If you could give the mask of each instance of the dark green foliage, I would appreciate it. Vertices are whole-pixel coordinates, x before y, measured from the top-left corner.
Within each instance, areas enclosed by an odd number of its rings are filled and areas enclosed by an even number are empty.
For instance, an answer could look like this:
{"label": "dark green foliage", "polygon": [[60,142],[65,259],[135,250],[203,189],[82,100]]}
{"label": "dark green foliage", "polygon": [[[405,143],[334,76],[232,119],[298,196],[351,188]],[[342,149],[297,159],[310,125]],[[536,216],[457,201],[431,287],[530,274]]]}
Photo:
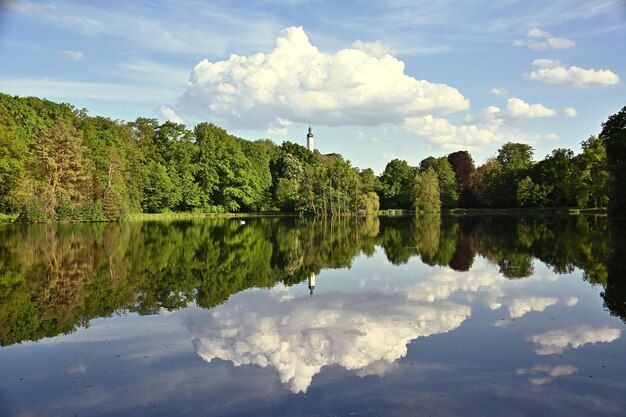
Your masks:
{"label": "dark green foliage", "polygon": [[410,209],[412,205],[411,198],[411,194],[412,186],[415,175],[415,170],[409,166],[407,162],[403,160],[395,159],[388,163],[380,177],[381,189],[381,207],[385,209],[393,208]]}
{"label": "dark green foliage", "polygon": [[538,186],[545,195],[545,201],[538,201],[530,206],[543,206],[544,204],[555,207],[567,207],[576,206],[576,186],[579,181],[577,177],[578,170],[575,164],[574,155],[572,151],[568,149],[554,149],[552,153],[534,166],[536,182],[542,186]]}
{"label": "dark green foliage", "polygon": [[618,212],[626,212],[626,105],[617,113],[611,116],[602,125],[602,130],[599,137],[604,143],[606,149],[609,171],[611,176],[610,199],[610,205],[612,210]]}
{"label": "dark green foliage", "polygon": [[582,146],[583,152],[576,157],[576,171],[577,177],[575,182],[577,203],[579,207],[607,207],[609,199],[609,174],[606,148],[603,140],[592,135],[590,138],[582,142]]}

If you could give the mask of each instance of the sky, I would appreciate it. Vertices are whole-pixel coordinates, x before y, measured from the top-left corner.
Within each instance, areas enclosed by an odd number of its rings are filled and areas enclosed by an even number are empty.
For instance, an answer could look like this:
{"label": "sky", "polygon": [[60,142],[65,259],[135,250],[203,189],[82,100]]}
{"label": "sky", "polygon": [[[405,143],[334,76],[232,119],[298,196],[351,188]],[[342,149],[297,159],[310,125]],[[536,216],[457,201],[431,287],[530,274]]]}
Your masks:
{"label": "sky", "polygon": [[491,1],[354,0],[84,1],[34,1],[0,0],[0,92],[45,98],[88,109],[90,114],[128,121],[145,116],[187,124],[190,128],[200,121],[213,122],[237,136],[252,140],[268,137],[278,144],[286,140],[306,145],[307,126],[312,126],[316,148],[323,153],[339,153],[356,165],[380,173],[391,159],[399,158],[415,165],[428,156],[442,156],[458,150],[468,150],[478,165],[495,155],[500,146],[508,141],[532,144],[538,161],[558,147],[580,152],[580,142],[600,132],[602,123],[626,104],[626,2],[611,0]]}

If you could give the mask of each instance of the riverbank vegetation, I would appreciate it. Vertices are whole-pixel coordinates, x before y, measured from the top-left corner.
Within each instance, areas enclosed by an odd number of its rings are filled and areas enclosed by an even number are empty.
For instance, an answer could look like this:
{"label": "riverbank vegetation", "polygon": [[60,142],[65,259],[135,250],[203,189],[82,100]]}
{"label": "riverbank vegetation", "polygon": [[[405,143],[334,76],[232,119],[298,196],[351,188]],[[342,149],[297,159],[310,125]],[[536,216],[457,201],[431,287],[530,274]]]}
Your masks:
{"label": "riverbank vegetation", "polygon": [[469,152],[463,150],[439,157],[428,157],[415,167],[400,159],[391,160],[379,177],[369,168],[359,169],[338,154],[323,155],[288,141],[278,145],[267,139],[250,141],[233,136],[214,124],[203,122],[190,129],[183,125],[170,122],[159,124],[156,119],[142,118],[127,122],[89,115],[86,110],[33,97],[23,98],[0,94],[0,213],[6,218],[29,222],[67,221],[115,221],[139,213],[204,213],[275,212],[323,215],[370,214],[382,209],[400,209],[436,212],[442,209],[465,208],[531,208],[554,207],[601,208],[611,205],[617,212],[626,208],[626,191],[620,186],[626,179],[626,107],[608,119],[600,134],[582,141],[582,152],[577,155],[570,149],[557,149],[536,163],[531,145],[509,142],[502,145],[496,156],[477,168]]}

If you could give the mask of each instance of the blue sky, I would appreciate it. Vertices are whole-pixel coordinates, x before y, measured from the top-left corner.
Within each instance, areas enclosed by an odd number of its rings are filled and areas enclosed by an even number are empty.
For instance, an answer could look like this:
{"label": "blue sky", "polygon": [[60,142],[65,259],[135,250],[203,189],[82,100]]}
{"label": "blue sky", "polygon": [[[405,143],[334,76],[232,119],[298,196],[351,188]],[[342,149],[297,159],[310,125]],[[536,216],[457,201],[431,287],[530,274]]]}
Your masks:
{"label": "blue sky", "polygon": [[206,119],[226,128],[232,133],[248,139],[269,138],[280,144],[285,139],[305,144],[307,126],[312,124],[317,148],[324,153],[339,152],[357,166],[381,172],[388,160],[401,157],[414,166],[429,155],[440,156],[461,149],[469,150],[479,165],[507,141],[530,143],[538,160],[555,148],[566,147],[579,152],[581,141],[601,130],[600,123],[626,105],[626,2],[603,0],[565,1],[427,1],[411,0],[345,1],[268,0],[254,1],[24,1],[0,1],[0,91],[23,96],[32,95],[87,108],[91,114],[129,121],[141,116],[185,122],[189,126]]}

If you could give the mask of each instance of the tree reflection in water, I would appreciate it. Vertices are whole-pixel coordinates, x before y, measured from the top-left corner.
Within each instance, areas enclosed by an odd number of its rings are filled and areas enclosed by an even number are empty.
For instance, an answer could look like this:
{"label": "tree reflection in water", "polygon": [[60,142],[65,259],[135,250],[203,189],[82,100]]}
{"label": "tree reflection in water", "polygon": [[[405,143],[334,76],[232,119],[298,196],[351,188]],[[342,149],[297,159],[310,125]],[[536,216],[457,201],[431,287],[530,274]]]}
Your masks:
{"label": "tree reflection in water", "polygon": [[[252,287],[271,288],[279,282],[289,286],[306,280],[323,269],[349,267],[359,254],[371,256],[379,246],[393,265],[405,264],[413,257],[419,257],[424,264],[443,266],[455,271],[471,271],[477,255],[498,266],[503,277],[520,280],[533,274],[534,260],[540,260],[560,275],[580,268],[589,282],[603,287],[602,298],[610,312],[626,321],[626,272],[623,261],[626,257],[626,228],[623,222],[610,221],[605,217],[568,216],[558,217],[510,217],[502,216],[426,217],[309,218],[250,218],[242,228],[239,220],[228,219],[164,222],[134,222],[115,224],[4,225],[0,229],[0,344],[4,346],[69,332],[88,323],[93,318],[110,316],[125,311],[153,314],[163,309],[175,310],[196,302],[199,307],[210,308],[224,303],[231,295]],[[537,308],[546,308],[553,300],[525,300]],[[511,317],[520,314],[513,306]]]}

